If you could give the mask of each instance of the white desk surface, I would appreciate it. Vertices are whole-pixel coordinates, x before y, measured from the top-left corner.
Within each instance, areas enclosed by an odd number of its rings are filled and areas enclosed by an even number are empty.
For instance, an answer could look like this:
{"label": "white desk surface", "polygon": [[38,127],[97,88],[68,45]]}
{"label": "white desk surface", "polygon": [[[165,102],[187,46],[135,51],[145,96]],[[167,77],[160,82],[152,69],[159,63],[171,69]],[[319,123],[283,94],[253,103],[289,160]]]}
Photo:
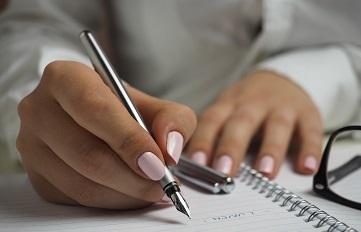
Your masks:
{"label": "white desk surface", "polygon": [[[323,199],[316,195],[312,191],[312,176],[304,176],[296,174],[293,172],[289,165],[285,164],[282,168],[278,176],[275,181],[282,186],[305,198],[310,202],[316,205],[321,209],[352,227],[361,231],[361,211],[352,209]],[[4,175],[0,176],[0,201],[6,199],[6,200],[23,201],[25,205],[35,197],[35,193],[28,195],[26,195],[28,199],[23,199],[24,191],[32,191],[29,182],[24,174],[20,174],[16,175]],[[6,231],[2,226],[0,222],[0,231]],[[31,215],[23,215],[26,217],[35,218]],[[6,194],[6,191],[10,191],[13,195]],[[59,207],[60,211],[64,210],[63,207]],[[8,201],[5,205],[10,203]],[[9,212],[10,214],[15,212]]]}

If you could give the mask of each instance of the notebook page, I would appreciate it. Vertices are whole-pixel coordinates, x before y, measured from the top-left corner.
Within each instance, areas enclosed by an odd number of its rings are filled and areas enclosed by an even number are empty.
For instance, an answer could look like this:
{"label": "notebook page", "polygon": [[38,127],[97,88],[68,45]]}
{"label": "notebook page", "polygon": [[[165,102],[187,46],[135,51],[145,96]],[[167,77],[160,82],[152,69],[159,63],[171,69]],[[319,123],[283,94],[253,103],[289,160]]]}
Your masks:
{"label": "notebook page", "polygon": [[[279,174],[275,181],[284,187],[292,191],[296,194],[302,197],[326,212],[335,217],[341,221],[352,227],[356,229],[361,230],[361,211],[344,206],[325,199],[318,195],[313,192],[312,187],[313,177],[309,176],[299,175],[294,172],[292,168],[292,164],[286,164],[288,165],[283,165]],[[352,194],[359,192],[361,193],[361,185],[357,183],[353,185]]]}
{"label": "notebook page", "polygon": [[[313,176],[308,176],[298,175],[293,170],[292,163],[287,163],[282,166],[278,176],[275,180],[279,184],[306,199],[331,215],[356,229],[361,230],[361,211],[344,206],[325,199],[314,193],[312,190]],[[357,140],[356,142],[345,140],[332,147],[332,157],[329,157],[329,170],[331,170],[346,162],[356,154],[360,154],[361,145]],[[350,199],[359,200],[361,195],[361,184],[360,179],[361,169],[360,169],[346,177],[332,186],[335,191]]]}
{"label": "notebook page", "polygon": [[192,220],[189,220],[184,216],[177,212],[173,206],[166,204],[158,204],[143,210],[130,211],[126,212],[90,209],[83,207],[73,207],[50,204],[43,201],[37,196],[24,176],[6,176],[0,178],[0,231],[10,232],[15,231],[53,231],[57,232],[74,231],[80,232],[87,231],[103,231],[107,232],[116,231],[177,231],[241,231],[317,231],[310,223],[306,223],[300,218],[294,216],[294,212],[290,213],[284,208],[279,207],[277,203],[272,202],[238,181],[234,193],[227,195],[209,195],[192,190],[183,185],[182,189],[192,211]]}

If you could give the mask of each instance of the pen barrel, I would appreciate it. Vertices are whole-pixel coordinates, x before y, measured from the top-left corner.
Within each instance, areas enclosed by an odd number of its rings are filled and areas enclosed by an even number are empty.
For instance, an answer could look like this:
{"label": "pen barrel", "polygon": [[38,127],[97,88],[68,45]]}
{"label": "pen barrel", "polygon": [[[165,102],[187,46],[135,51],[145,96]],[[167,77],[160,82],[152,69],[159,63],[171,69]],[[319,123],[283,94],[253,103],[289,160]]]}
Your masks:
{"label": "pen barrel", "polygon": [[[115,70],[108,60],[105,54],[90,31],[83,31],[80,35],[80,39],[85,48],[92,63],[95,69],[106,84],[111,88],[114,93],[122,102],[131,116],[151,135],[144,122],[139,112],[136,107],[132,102],[130,97],[126,90],[125,86],[123,85],[122,80],[117,74]],[[164,192],[166,192],[167,196],[173,196],[172,201],[176,205],[177,209],[184,213],[189,217],[188,207],[182,196],[179,194],[180,190],[176,182],[168,168],[164,165],[165,172],[165,176],[159,181],[162,187]]]}
{"label": "pen barrel", "polygon": [[230,193],[235,188],[235,184],[232,178],[225,174],[205,166],[202,166],[190,160],[183,155],[182,155],[178,164],[177,167],[173,168],[173,173],[180,178],[192,184],[210,192],[215,193]]}
{"label": "pen barrel", "polygon": [[106,85],[110,87],[113,92],[122,102],[124,106],[128,111],[131,116],[148,132],[149,132],[144,122],[144,121],[135,105],[132,102],[126,89],[123,84],[122,79],[118,75],[114,68],[108,60],[108,59],[101,47],[98,44],[96,40],[93,36],[91,32],[87,31],[83,31],[80,35],[80,39],[94,67]]}

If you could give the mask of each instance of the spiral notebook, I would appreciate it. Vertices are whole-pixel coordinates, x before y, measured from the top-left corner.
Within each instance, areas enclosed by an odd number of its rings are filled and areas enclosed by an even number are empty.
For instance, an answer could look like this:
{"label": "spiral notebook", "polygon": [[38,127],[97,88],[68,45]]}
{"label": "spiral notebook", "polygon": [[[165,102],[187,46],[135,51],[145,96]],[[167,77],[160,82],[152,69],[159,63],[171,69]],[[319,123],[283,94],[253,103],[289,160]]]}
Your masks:
{"label": "spiral notebook", "polygon": [[146,209],[125,212],[119,211],[99,210],[82,207],[73,207],[50,204],[43,201],[37,196],[24,176],[17,178],[0,178],[0,231],[10,232],[15,231],[46,231],[61,232],[72,231],[80,232],[87,231],[102,231],[107,232],[130,231],[134,232],[139,231],[188,231],[254,231],[258,232],[281,231],[357,231],[306,200],[294,194],[290,191],[269,180],[248,166],[243,165],[236,179],[236,189],[231,194],[223,195],[215,195],[202,193],[183,186],[183,191],[192,211],[192,220],[189,220],[184,216],[176,211],[173,206],[165,203],[156,204]]}

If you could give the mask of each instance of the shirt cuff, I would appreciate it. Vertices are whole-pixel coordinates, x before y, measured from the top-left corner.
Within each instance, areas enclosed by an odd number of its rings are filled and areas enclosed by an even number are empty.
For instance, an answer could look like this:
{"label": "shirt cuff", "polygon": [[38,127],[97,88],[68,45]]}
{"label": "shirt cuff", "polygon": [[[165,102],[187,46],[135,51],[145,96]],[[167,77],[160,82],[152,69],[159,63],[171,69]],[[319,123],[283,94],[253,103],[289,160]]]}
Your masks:
{"label": "shirt cuff", "polygon": [[343,49],[339,47],[325,47],[325,48],[302,50],[294,51],[276,56],[262,62],[257,67],[257,69],[270,70],[288,78],[305,90],[309,95],[319,110],[326,129],[331,129],[342,125],[352,120],[357,109],[359,96],[359,86],[356,73],[354,71],[349,58]]}
{"label": "shirt cuff", "polygon": [[93,68],[91,62],[88,57],[78,51],[70,50],[72,49],[62,47],[44,46],[43,48],[42,46],[40,53],[40,57],[38,69],[38,73],[40,77],[41,77],[44,70],[47,65],[52,62],[57,60],[61,60],[76,61],[84,64],[92,68]]}

